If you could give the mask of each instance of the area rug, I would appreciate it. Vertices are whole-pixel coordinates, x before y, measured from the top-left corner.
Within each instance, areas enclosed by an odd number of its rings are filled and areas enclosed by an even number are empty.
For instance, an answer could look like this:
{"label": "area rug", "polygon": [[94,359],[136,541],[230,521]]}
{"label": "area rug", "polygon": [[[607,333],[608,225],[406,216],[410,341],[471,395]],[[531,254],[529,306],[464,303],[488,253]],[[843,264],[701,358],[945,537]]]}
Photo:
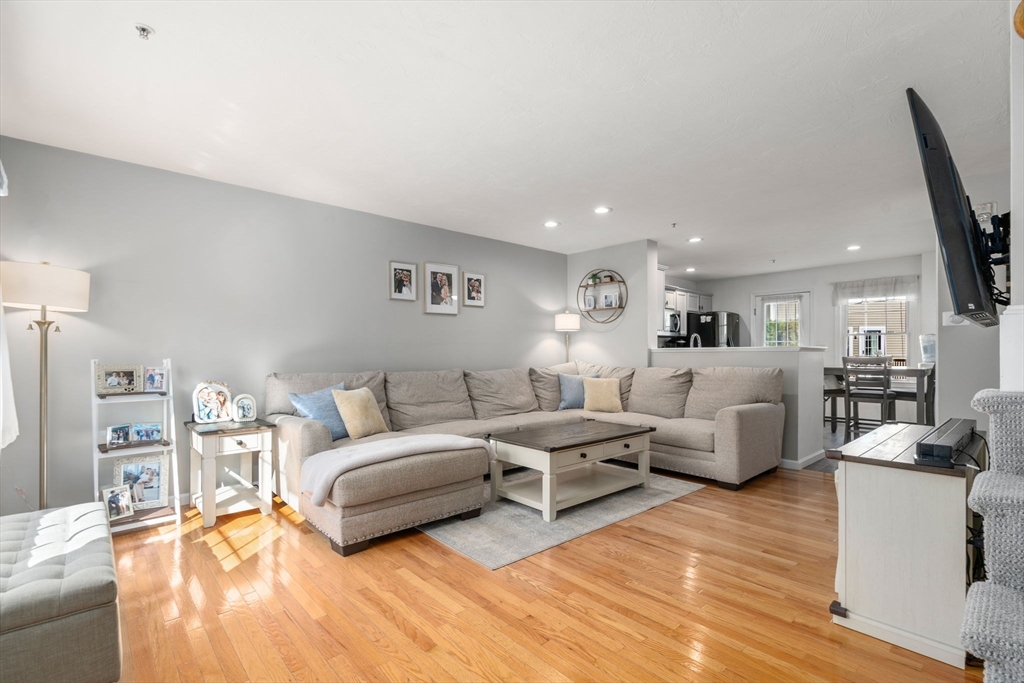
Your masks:
{"label": "area rug", "polygon": [[[482,486],[482,495],[486,501],[480,517],[463,521],[456,517],[420,525],[418,529],[480,564],[494,570],[699,490],[704,486],[653,474],[647,489],[635,487],[602,497],[558,512],[556,519],[550,523],[544,522],[540,511],[506,499],[490,502],[490,484]],[[507,481],[535,474],[531,470],[506,474]]]}

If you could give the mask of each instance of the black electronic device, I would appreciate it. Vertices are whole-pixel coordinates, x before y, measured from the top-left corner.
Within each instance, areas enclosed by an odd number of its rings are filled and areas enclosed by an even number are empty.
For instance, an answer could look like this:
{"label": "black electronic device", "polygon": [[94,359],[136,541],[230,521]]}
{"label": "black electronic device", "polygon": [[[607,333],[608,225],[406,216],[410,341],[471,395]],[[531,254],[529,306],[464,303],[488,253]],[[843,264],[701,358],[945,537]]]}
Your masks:
{"label": "black electronic device", "polygon": [[983,230],[976,217],[941,129],[929,109],[912,88],[907,88],[907,94],[941,253],[955,313],[974,323],[987,327],[997,325],[999,321],[996,305],[1009,305],[1009,296],[996,286],[993,266],[1009,264],[1009,213],[992,217],[992,231]]}
{"label": "black electronic device", "polygon": [[970,443],[974,435],[976,427],[976,421],[971,419],[964,419],[952,418],[930,432],[917,443],[915,464],[931,466],[952,468],[957,457]]}

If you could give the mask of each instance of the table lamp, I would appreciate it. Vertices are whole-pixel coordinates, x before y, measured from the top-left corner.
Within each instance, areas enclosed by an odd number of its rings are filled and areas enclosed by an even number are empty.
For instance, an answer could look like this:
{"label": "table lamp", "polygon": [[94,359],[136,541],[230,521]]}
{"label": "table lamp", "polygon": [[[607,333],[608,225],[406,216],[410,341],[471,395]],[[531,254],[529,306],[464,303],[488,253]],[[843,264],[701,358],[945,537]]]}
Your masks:
{"label": "table lamp", "polygon": [[567,309],[564,314],[556,314],[555,319],[555,330],[558,332],[565,332],[566,363],[569,361],[569,333],[580,330],[580,315],[570,313]]}
{"label": "table lamp", "polygon": [[39,440],[40,456],[39,509],[47,508],[46,493],[47,424],[48,346],[48,333],[53,321],[47,319],[47,312],[84,312],[88,310],[90,282],[90,275],[85,272],[53,266],[44,261],[42,264],[0,261],[0,289],[3,293],[3,306],[13,308],[40,309],[39,319],[33,321],[40,332],[40,433]]}

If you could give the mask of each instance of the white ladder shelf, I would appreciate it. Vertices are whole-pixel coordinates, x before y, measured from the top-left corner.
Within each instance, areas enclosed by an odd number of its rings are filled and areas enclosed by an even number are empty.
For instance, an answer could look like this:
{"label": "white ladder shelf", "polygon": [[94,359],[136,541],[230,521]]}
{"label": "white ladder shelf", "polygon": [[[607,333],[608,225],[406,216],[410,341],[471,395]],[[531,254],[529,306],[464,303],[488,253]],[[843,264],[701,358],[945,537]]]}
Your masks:
{"label": "white ladder shelf", "polygon": [[[109,488],[114,485],[109,468],[101,479],[100,470],[104,462],[124,457],[132,457],[156,453],[167,454],[173,482],[173,490],[168,491],[168,506],[136,510],[132,516],[111,521],[111,531],[116,533],[169,523],[180,524],[181,517],[180,502],[180,489],[176,451],[176,428],[171,358],[167,358],[161,361],[166,373],[166,394],[150,393],[118,394],[101,397],[95,394],[95,380],[98,363],[97,358],[91,361],[90,387],[92,411],[92,436],[94,499],[100,502],[102,489]],[[160,405],[162,412],[164,443],[102,451],[96,442],[98,434],[110,425],[101,418],[104,407],[129,403],[136,404],[141,411],[152,411],[152,405]],[[161,486],[165,486],[165,475],[161,472]]]}

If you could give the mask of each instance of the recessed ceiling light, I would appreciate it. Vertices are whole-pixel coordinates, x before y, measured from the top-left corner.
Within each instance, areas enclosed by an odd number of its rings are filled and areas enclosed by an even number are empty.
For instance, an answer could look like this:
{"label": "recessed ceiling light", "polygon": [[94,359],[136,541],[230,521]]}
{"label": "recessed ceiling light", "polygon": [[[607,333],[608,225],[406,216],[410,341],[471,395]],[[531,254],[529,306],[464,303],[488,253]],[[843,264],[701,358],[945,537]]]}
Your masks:
{"label": "recessed ceiling light", "polygon": [[549,228],[554,228],[559,226],[559,222],[551,220],[544,223],[544,227]]}
{"label": "recessed ceiling light", "polygon": [[691,237],[688,241],[692,243],[702,242],[702,237]]}
{"label": "recessed ceiling light", "polygon": [[690,267],[685,269],[685,272],[695,272],[696,269],[692,267]]}
{"label": "recessed ceiling light", "polygon": [[594,212],[598,214],[605,214],[610,213],[613,209],[610,207],[604,206],[600,206],[596,208],[595,207]]}
{"label": "recessed ceiling light", "polygon": [[847,247],[847,250],[851,251],[855,251],[860,249],[861,247],[858,245],[852,245]]}

